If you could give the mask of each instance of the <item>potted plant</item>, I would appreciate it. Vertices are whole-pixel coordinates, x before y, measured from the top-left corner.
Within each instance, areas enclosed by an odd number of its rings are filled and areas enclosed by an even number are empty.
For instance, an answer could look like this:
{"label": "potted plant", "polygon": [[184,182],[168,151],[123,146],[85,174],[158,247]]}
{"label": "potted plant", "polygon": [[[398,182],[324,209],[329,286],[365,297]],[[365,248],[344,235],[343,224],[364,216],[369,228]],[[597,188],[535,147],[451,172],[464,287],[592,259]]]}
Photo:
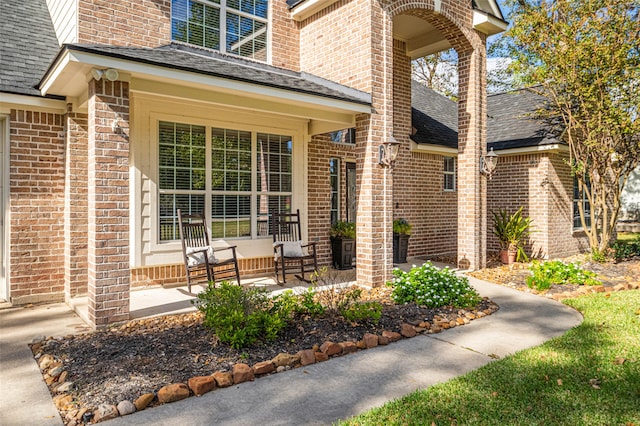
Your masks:
{"label": "potted plant", "polygon": [[393,221],[393,263],[406,263],[408,248],[408,244],[412,226],[405,218],[400,218]]}
{"label": "potted plant", "polygon": [[520,207],[516,212],[510,215],[506,209],[500,209],[497,213],[493,211],[493,232],[498,239],[500,246],[500,251],[499,255],[502,263],[507,264],[522,260],[527,261],[528,259],[524,250],[524,242],[531,232],[530,227],[532,219],[528,217],[524,217],[522,214],[523,207]]}
{"label": "potted plant", "polygon": [[353,259],[355,255],[355,241],[356,233],[355,222],[336,221],[331,227],[330,234],[332,250],[332,255],[333,265],[335,269],[344,270],[352,268]]}

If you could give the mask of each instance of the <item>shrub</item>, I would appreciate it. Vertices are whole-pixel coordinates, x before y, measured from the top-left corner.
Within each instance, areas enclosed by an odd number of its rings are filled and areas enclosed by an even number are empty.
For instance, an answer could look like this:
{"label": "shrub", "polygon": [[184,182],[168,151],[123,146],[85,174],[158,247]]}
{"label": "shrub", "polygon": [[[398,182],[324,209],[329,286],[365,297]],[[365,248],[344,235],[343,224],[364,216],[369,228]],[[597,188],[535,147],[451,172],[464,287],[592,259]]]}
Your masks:
{"label": "shrub", "polygon": [[295,309],[297,313],[309,315],[313,317],[322,316],[325,312],[325,307],[317,300],[317,293],[313,287],[309,287],[306,291],[299,295],[299,300],[297,305]]}
{"label": "shrub", "polygon": [[367,301],[363,302],[359,302],[353,303],[341,310],[341,315],[347,320],[352,322],[365,321],[370,321],[377,323],[381,317],[382,311],[382,303],[375,301]]}
{"label": "shrub", "polygon": [[517,251],[517,261],[529,261],[524,249],[524,241],[530,235],[532,218],[522,216],[523,207],[520,207],[515,213],[509,214],[506,209],[501,209],[497,212],[492,212],[493,226],[493,233],[498,238],[501,250],[513,250]]}
{"label": "shrub", "polygon": [[355,239],[356,235],[356,228],[355,223],[351,222],[347,222],[338,220],[331,226],[330,233],[330,237],[336,238]]}
{"label": "shrub", "polygon": [[403,218],[400,218],[393,221],[393,232],[397,234],[411,235],[412,226],[407,220]]}
{"label": "shrub", "polygon": [[199,310],[205,314],[203,324],[207,327],[212,328],[220,340],[237,349],[252,345],[258,339],[273,340],[288,323],[295,305],[291,295],[286,295],[270,298],[264,289],[246,288],[223,281],[218,288],[213,283],[209,283],[206,290],[198,294],[197,299],[193,302]]}
{"label": "shrub", "polygon": [[631,258],[635,256],[640,256],[640,235],[633,240],[628,242],[622,241],[617,241],[611,245],[612,252],[612,256],[615,261],[622,261]]}
{"label": "shrub", "polygon": [[413,267],[408,273],[398,269],[393,270],[394,279],[388,284],[393,286],[392,297],[395,303],[407,303],[414,302],[419,305],[434,308],[448,305],[460,308],[467,308],[477,305],[481,299],[477,292],[469,283],[467,278],[456,276],[454,272],[446,268],[440,269],[428,262],[419,267]]}
{"label": "shrub", "polygon": [[554,284],[563,285],[563,284],[586,285],[601,285],[602,283],[597,279],[597,275],[593,272],[582,269],[578,262],[570,263],[565,263],[556,259],[555,261],[535,262],[529,267],[531,274],[526,280],[528,287],[540,290],[545,290],[549,288]]}

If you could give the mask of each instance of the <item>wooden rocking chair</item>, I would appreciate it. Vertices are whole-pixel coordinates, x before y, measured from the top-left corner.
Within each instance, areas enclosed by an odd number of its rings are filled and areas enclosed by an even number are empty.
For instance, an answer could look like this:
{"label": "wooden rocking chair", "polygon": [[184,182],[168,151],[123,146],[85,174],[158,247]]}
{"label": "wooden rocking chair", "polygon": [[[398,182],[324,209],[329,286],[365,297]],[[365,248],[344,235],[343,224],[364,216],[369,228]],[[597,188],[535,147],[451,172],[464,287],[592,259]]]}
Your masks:
{"label": "wooden rocking chair", "polygon": [[286,278],[287,270],[296,269],[301,275],[294,275],[299,279],[306,282],[311,282],[305,276],[306,272],[312,273],[317,271],[316,242],[310,242],[306,243],[302,241],[302,236],[299,209],[294,213],[282,213],[272,212],[270,218],[271,224],[270,228],[273,238],[274,257],[276,281],[280,286],[279,273],[280,269],[282,272],[282,284],[286,283]]}
{"label": "wooden rocking chair", "polygon": [[[240,285],[240,277],[236,254],[236,246],[230,246],[222,248],[213,248],[210,244],[204,213],[190,215],[184,214],[178,209],[179,230],[187,279],[188,291],[191,292],[191,283],[206,277],[207,282],[217,282],[234,278]],[[229,250],[230,253],[223,257],[216,254]]]}

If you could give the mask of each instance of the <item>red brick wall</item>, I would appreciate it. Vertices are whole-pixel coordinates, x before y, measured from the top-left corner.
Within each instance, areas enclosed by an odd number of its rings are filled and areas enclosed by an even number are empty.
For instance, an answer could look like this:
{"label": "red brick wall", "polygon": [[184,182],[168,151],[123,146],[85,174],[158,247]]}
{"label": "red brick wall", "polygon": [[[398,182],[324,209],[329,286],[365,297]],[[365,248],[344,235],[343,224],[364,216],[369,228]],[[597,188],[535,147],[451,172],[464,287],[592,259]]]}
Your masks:
{"label": "red brick wall", "polygon": [[63,299],[64,259],[64,233],[63,220],[64,198],[64,141],[62,135],[64,128],[64,116],[57,114],[20,110],[11,110],[10,119],[10,196],[9,207],[11,216],[10,241],[10,291],[12,303],[17,304],[58,301]]}
{"label": "red brick wall", "polygon": [[[171,0],[79,0],[78,11],[78,43],[105,44],[126,46],[157,47],[171,42]],[[271,48],[272,64],[276,66],[295,70],[299,70],[299,36],[298,23],[290,19],[290,15],[286,1],[271,1],[271,14],[270,23],[272,27]]]}
{"label": "red brick wall", "polygon": [[584,238],[578,233],[574,233],[572,227],[572,179],[569,168],[564,162],[562,155],[553,153],[541,153],[538,154],[500,155],[497,170],[488,186],[488,252],[495,252],[499,250],[498,241],[492,232],[493,224],[491,212],[497,212],[501,207],[511,213],[523,206],[523,214],[533,219],[532,226],[533,231],[526,252],[537,257],[548,258],[562,257],[586,250]]}

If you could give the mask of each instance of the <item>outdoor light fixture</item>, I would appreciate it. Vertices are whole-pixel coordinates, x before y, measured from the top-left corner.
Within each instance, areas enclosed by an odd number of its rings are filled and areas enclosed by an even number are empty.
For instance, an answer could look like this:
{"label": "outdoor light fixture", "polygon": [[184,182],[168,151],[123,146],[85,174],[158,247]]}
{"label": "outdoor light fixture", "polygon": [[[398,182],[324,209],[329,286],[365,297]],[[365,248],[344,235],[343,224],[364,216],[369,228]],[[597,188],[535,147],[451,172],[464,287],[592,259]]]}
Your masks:
{"label": "outdoor light fixture", "polygon": [[495,171],[497,164],[498,159],[498,155],[494,151],[492,146],[489,152],[485,155],[480,157],[480,171],[491,179],[492,175]]}
{"label": "outdoor light fixture", "polygon": [[119,74],[117,70],[111,68],[104,70],[93,68],[91,72],[92,77],[97,81],[99,81],[103,77],[110,81],[115,81],[119,78]]}
{"label": "outdoor light fixture", "polygon": [[382,143],[379,147],[379,164],[385,167],[393,168],[394,163],[398,154],[400,143],[398,142],[391,136],[390,140]]}

